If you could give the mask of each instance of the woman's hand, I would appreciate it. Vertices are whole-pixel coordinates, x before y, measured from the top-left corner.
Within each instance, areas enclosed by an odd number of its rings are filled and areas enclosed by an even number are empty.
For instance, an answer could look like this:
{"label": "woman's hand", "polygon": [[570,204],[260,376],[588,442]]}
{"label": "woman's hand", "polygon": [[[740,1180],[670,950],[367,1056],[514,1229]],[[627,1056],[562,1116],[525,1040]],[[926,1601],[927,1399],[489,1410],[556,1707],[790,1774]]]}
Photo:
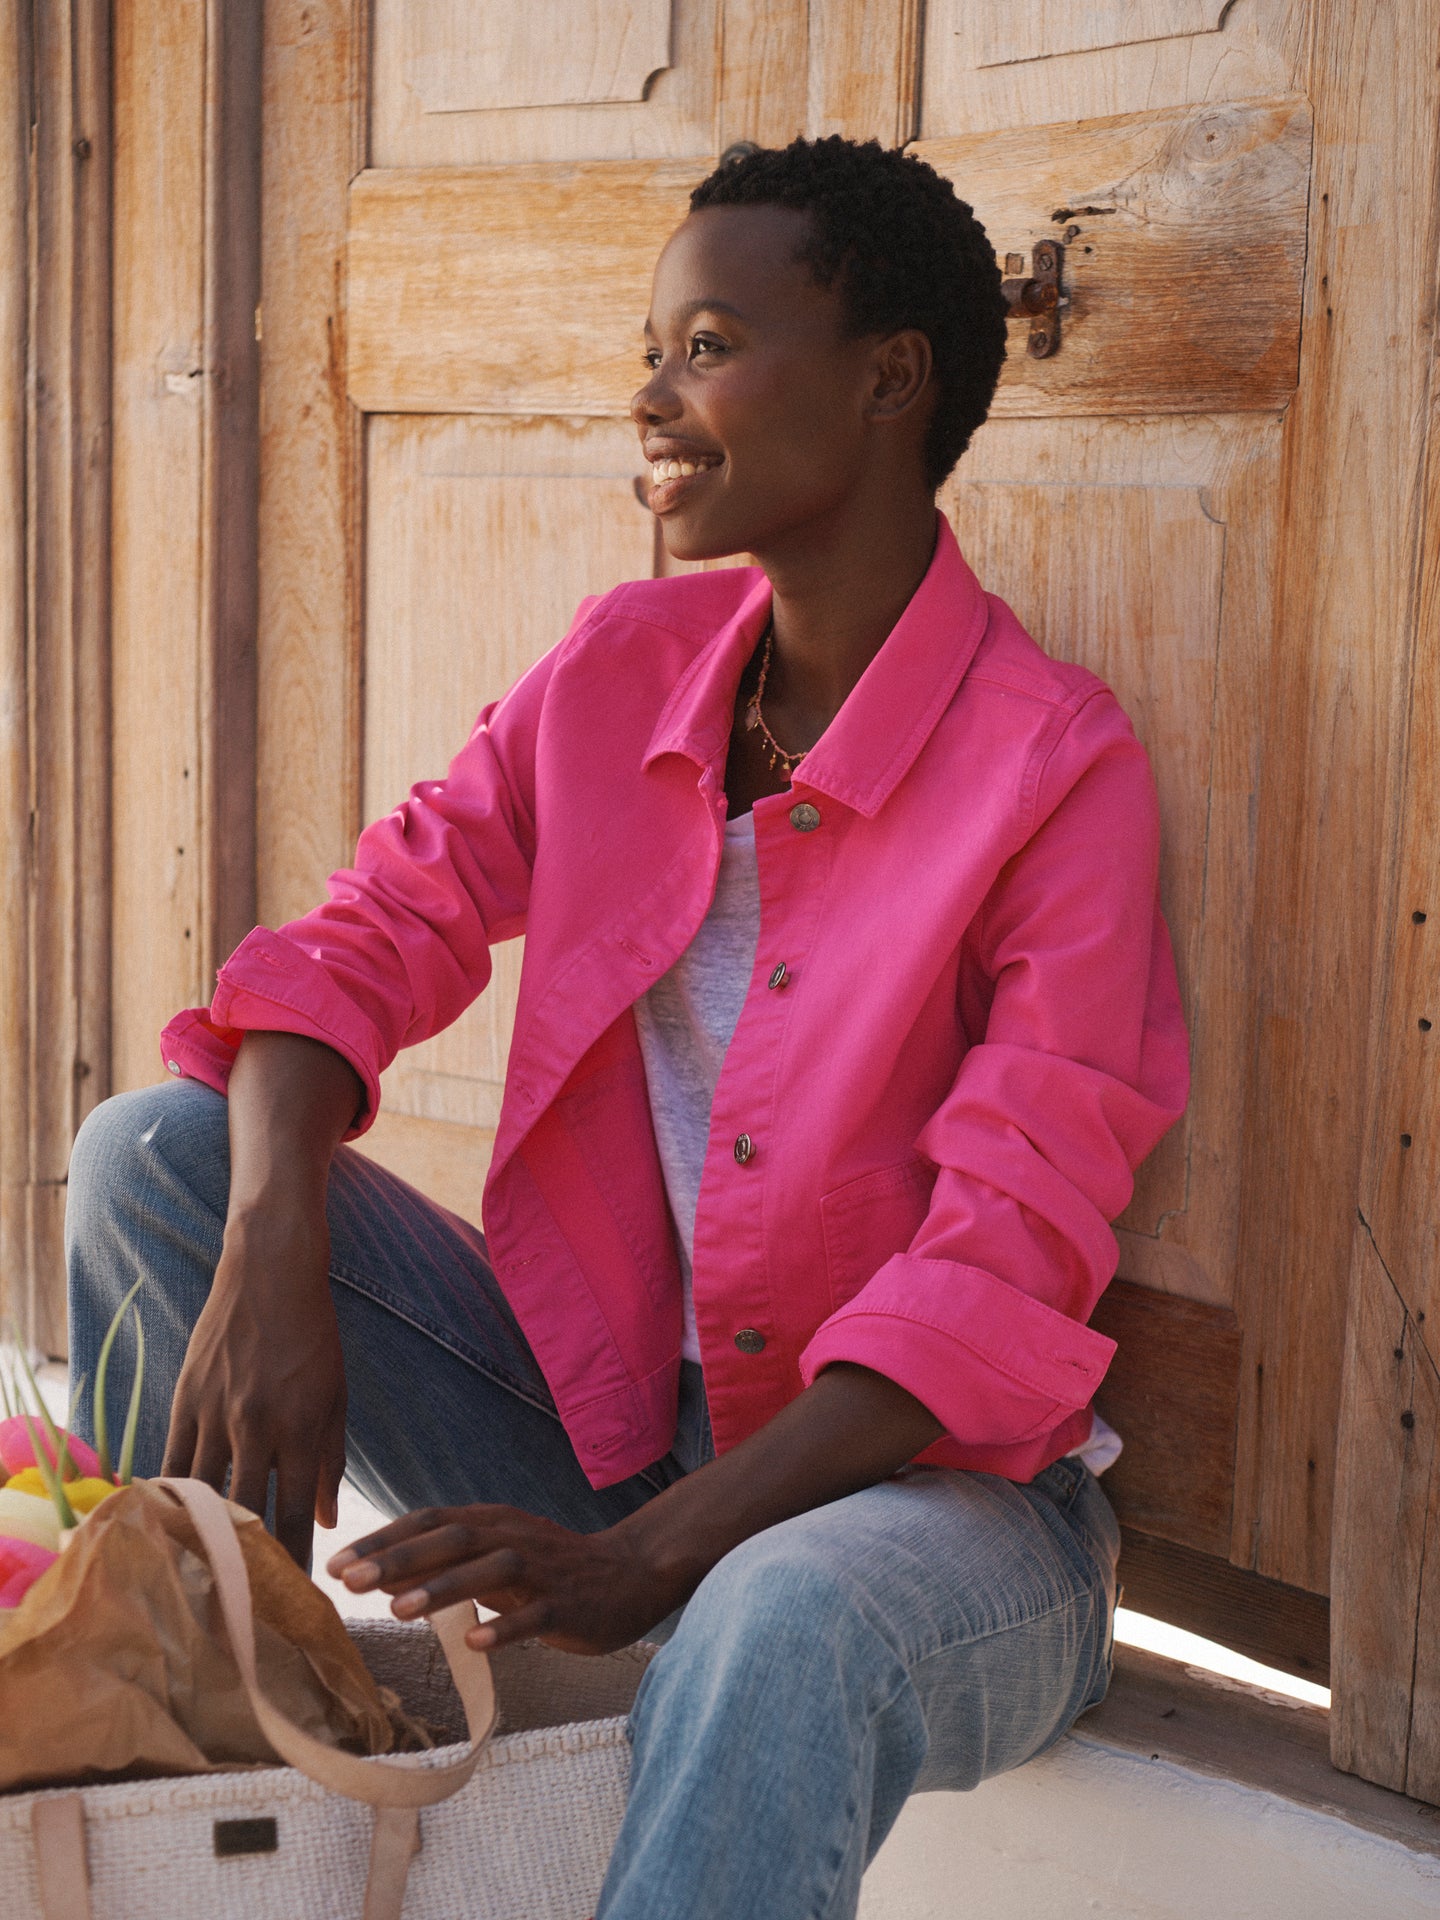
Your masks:
{"label": "woman's hand", "polygon": [[272,1469],[276,1476],[275,1534],[300,1566],[308,1564],[313,1524],[334,1526],[345,1459],[345,1377],[337,1319],[328,1283],[329,1245],[322,1206],[271,1208],[265,1215],[230,1223],[210,1295],[193,1332],[176,1388],[163,1471],[193,1475],[222,1490],[229,1471],[229,1498],[263,1516]]}
{"label": "woman's hand", "polygon": [[424,1510],[410,1514],[333,1556],[328,1570],[355,1593],[380,1588],[394,1596],[393,1613],[408,1620],[469,1598],[500,1615],[469,1630],[466,1637],[472,1648],[489,1649],[533,1637],[565,1651],[603,1654],[641,1638],[688,1596],[688,1589],[652,1564],[628,1521],[594,1534],[578,1534],[547,1520],[504,1506],[475,1505]]}
{"label": "woman's hand", "polygon": [[211,1293],[195,1327],[177,1385],[163,1471],[197,1477],[228,1493],[233,1500],[263,1515],[272,1471],[276,1474],[276,1535],[299,1565],[308,1565],[313,1523],[334,1527],[345,1460],[345,1379],[338,1323],[330,1291],[326,1192],[332,1153],[364,1100],[363,1084],[353,1067],[331,1048],[301,1035],[259,1031],[245,1035],[229,1080],[230,1193],[224,1240]]}
{"label": "woman's hand", "polygon": [[579,1534],[509,1507],[480,1505],[426,1510],[402,1518],[332,1557],[328,1570],[355,1593],[380,1588],[394,1596],[393,1613],[406,1620],[469,1598],[501,1615],[468,1631],[468,1644],[482,1650],[533,1636],[566,1651],[599,1654],[635,1641],[687,1601],[706,1574],[737,1544],[769,1526],[885,1479],[939,1437],[942,1425],[920,1402],[892,1380],[857,1365],[836,1362],[755,1435],[672,1485],[626,1518],[598,1534]]}

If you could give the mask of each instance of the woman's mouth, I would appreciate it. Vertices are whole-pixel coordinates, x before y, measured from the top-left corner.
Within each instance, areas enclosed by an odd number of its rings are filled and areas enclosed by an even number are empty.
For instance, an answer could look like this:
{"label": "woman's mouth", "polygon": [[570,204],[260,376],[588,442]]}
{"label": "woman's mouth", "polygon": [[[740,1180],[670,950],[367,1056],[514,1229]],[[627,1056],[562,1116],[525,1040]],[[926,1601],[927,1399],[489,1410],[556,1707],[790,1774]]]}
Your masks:
{"label": "woman's mouth", "polygon": [[700,455],[693,458],[655,460],[651,464],[650,504],[653,511],[659,512],[674,504],[708,473],[722,464],[723,457],[718,455]]}

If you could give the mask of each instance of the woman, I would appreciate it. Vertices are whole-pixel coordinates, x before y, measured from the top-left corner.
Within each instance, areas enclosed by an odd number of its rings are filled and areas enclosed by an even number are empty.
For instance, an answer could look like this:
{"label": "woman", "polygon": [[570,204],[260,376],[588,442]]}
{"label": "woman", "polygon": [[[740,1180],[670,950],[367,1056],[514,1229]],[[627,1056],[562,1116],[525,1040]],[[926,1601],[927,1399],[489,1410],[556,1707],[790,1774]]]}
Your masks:
{"label": "woman", "polygon": [[[657,265],[636,419],[668,551],[683,560],[753,553],[760,567],[630,584],[583,606],[567,638],[489,710],[449,770],[368,831],[325,905],[285,929],[251,934],[222,971],[214,1004],[167,1029],[165,1058],[185,1083],[111,1100],[82,1130],[71,1179],[75,1368],[84,1371],[119,1291],[147,1273],[147,1334],[175,1385],[163,1460],[263,1511],[273,1472],[277,1531],[303,1557],[313,1517],[332,1526],[342,1472],[399,1520],[331,1561],[352,1589],[383,1588],[406,1619],[468,1595],[498,1612],[473,1645],[537,1636],[582,1652],[662,1638],[635,1707],[632,1800],[598,1910],[601,1917],[853,1914],[862,1870],[915,1785],[966,1787],[1041,1750],[1106,1688],[1117,1528],[1084,1454],[1097,1458],[1090,1403],[1112,1347],[1084,1324],[1111,1273],[1132,1171],[1184,1106],[1187,1055],[1168,941],[1156,907],[1157,815],[1148,765],[1112,695],[1088,673],[1047,660],[967,570],[934,498],[992,398],[1004,350],[1004,303],[984,230],[929,167],[834,138],[739,158],[705,180]],[[340,1144],[369,1125],[389,1058],[453,1020],[487,981],[491,944],[525,931],[528,947],[481,1235]],[[156,1395],[146,1439],[155,1470],[170,1399]]]}

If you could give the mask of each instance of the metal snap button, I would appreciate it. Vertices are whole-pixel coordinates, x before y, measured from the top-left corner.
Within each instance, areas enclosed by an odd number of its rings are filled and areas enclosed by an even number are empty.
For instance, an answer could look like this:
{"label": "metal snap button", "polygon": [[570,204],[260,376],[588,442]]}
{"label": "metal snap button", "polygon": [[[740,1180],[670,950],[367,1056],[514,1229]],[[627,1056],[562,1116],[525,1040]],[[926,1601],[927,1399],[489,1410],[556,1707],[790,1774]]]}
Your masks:
{"label": "metal snap button", "polygon": [[815,830],[821,824],[821,817],[817,808],[809,802],[800,802],[790,810],[789,818],[792,825],[797,831],[807,833]]}
{"label": "metal snap button", "polygon": [[739,1351],[748,1354],[757,1354],[764,1350],[766,1343],[765,1336],[756,1329],[746,1328],[738,1331],[734,1336],[734,1344]]}
{"label": "metal snap button", "polygon": [[780,989],[788,984],[789,976],[788,969],[785,963],[781,962],[776,965],[769,977],[767,984],[770,990]]}
{"label": "metal snap button", "polygon": [[755,1150],[753,1141],[749,1133],[741,1133],[734,1143],[733,1152],[736,1162],[743,1165],[753,1156]]}

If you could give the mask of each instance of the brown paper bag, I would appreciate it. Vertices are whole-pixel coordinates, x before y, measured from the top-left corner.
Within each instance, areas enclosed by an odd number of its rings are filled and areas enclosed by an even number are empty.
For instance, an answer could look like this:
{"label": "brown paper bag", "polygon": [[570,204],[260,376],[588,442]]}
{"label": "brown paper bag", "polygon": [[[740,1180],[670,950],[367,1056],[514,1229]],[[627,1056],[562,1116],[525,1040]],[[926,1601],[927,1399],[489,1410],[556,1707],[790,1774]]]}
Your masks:
{"label": "brown paper bag", "polygon": [[[0,1789],[201,1772],[278,1761],[250,1706],[220,1615],[212,1574],[188,1513],[158,1486],[138,1481],[101,1504],[12,1613],[0,1614]],[[370,1678],[332,1605],[253,1515],[227,1502],[251,1587],[260,1691],[293,1723],[328,1746],[369,1755],[429,1744],[423,1733]]]}

